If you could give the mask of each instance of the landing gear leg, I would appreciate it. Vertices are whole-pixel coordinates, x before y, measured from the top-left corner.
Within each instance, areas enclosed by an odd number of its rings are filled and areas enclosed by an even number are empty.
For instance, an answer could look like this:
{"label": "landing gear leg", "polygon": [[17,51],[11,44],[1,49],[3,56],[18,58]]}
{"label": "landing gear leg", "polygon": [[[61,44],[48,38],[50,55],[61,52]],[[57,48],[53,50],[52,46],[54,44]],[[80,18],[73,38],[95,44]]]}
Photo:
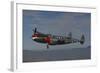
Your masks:
{"label": "landing gear leg", "polygon": [[47,49],[49,49],[49,44],[47,44]]}

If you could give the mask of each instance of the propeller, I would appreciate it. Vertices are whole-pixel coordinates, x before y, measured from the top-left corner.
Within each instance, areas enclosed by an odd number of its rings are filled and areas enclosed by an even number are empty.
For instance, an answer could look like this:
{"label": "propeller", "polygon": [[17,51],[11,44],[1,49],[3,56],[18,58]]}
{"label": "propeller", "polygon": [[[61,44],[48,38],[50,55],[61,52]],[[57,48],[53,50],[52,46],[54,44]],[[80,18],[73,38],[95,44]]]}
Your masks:
{"label": "propeller", "polygon": [[36,28],[34,29],[33,30],[34,34],[37,33],[37,28]]}

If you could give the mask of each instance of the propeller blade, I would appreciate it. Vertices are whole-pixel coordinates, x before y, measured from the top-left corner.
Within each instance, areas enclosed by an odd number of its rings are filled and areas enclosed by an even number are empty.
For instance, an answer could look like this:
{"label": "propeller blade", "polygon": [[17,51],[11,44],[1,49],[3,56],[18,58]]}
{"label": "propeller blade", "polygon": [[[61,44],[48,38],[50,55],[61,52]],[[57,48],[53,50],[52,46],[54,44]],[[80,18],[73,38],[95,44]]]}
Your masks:
{"label": "propeller blade", "polygon": [[34,33],[38,32],[37,31],[37,28],[35,28]]}
{"label": "propeller blade", "polygon": [[34,34],[37,33],[37,28],[36,28],[34,29],[33,30]]}

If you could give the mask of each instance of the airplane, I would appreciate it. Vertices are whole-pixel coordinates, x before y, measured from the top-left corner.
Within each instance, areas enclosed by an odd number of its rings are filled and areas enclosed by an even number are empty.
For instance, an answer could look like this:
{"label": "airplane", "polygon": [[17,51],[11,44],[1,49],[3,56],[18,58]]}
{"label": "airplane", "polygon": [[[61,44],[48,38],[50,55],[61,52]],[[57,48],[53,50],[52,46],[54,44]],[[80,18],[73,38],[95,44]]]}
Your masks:
{"label": "airplane", "polygon": [[82,35],[80,40],[76,39],[72,37],[72,33],[71,32],[67,35],[69,36],[60,36],[48,34],[45,34],[37,31],[37,29],[36,27],[33,31],[32,37],[32,41],[33,39],[34,41],[39,43],[43,43],[47,44],[47,50],[49,47],[49,45],[57,45],[70,44],[79,42],[82,46],[83,43],[84,45],[85,39],[84,35]]}

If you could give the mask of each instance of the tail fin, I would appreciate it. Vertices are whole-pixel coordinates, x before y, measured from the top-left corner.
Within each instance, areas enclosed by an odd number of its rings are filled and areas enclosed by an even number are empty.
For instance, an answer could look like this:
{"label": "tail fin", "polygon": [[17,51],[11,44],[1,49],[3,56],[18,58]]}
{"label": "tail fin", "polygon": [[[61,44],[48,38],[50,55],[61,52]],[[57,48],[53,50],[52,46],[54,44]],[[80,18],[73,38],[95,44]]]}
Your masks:
{"label": "tail fin", "polygon": [[82,35],[80,40],[80,44],[84,44],[85,40],[85,39],[84,35]]}

